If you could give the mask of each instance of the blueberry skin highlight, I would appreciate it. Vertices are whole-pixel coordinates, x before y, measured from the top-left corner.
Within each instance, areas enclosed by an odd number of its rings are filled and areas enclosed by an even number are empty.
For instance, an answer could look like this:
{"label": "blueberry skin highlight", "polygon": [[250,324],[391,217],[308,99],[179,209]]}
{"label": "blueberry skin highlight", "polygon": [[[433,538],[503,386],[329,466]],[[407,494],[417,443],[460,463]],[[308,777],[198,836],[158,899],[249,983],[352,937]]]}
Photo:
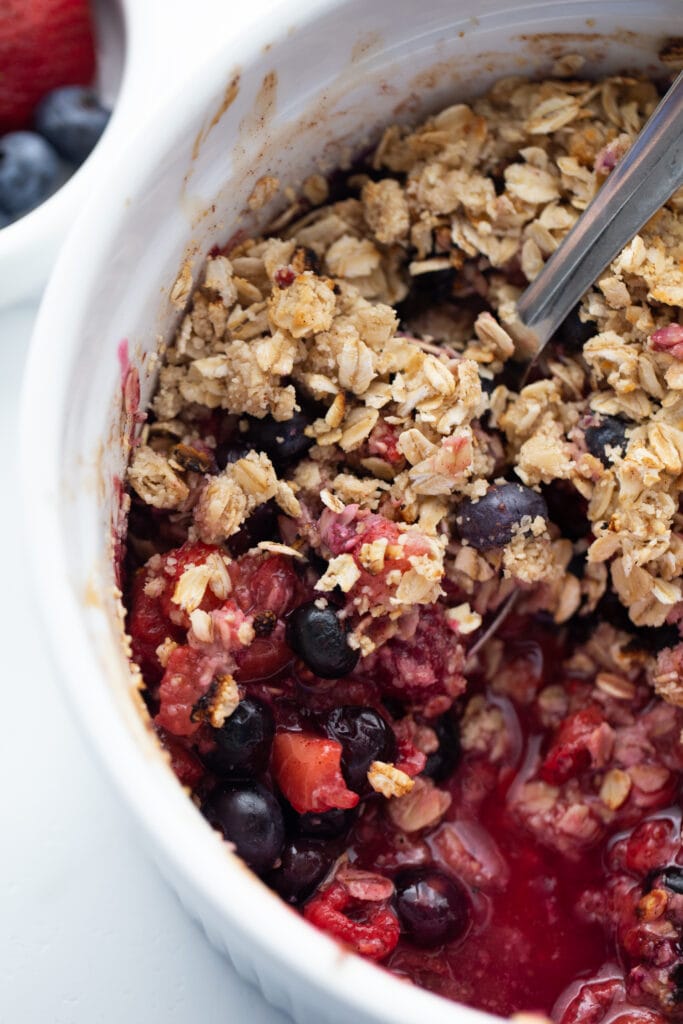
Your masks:
{"label": "blueberry skin highlight", "polygon": [[468,898],[462,886],[435,869],[422,868],[403,872],[396,880],[396,905],[402,928],[414,943],[424,948],[430,948],[464,936],[470,924],[470,907]]}
{"label": "blueberry skin highlight", "polygon": [[328,716],[326,726],[327,735],[342,745],[341,769],[349,789],[361,794],[370,790],[367,774],[373,761],[393,762],[396,757],[397,746],[394,732],[384,718],[372,708],[361,706],[342,706],[332,710]]}
{"label": "blueberry skin highlight", "polygon": [[211,766],[217,774],[246,779],[254,777],[266,769],[275,731],[275,725],[272,712],[266,704],[256,699],[244,698],[220,729],[214,731],[216,746],[211,756]]}
{"label": "blueberry skin highlight", "polygon": [[321,678],[338,679],[351,672],[359,660],[359,651],[353,649],[349,646],[346,632],[335,611],[331,607],[319,608],[313,601],[296,608],[287,621],[286,630],[286,640],[290,647],[313,673]]}
{"label": "blueberry skin highlight", "polygon": [[312,894],[327,873],[334,860],[335,851],[329,844],[320,840],[301,838],[296,838],[286,843],[281,858],[281,864],[265,880],[288,903],[296,905],[302,902]]}
{"label": "blueberry skin highlight", "polygon": [[208,822],[221,832],[225,838],[233,843],[237,853],[253,871],[261,875],[272,868],[282,852],[285,838],[283,815],[278,801],[271,791],[259,784],[243,785],[218,786],[206,800],[203,810]]}

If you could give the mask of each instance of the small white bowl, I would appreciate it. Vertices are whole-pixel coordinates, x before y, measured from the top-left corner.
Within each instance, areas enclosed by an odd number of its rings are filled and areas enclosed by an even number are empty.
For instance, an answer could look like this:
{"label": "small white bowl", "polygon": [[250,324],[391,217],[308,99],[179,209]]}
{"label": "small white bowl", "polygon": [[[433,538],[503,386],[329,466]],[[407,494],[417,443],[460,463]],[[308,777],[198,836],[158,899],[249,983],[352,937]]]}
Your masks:
{"label": "small white bowl", "polygon": [[[233,856],[186,796],[161,757],[150,728],[142,722],[124,648],[112,554],[131,435],[135,428],[134,373],[139,373],[143,409],[153,389],[159,341],[169,336],[181,314],[169,297],[182,265],[197,279],[206,253],[241,225],[254,226],[247,201],[257,179],[267,173],[295,186],[322,161],[330,170],[344,153],[365,144],[395,118],[410,119],[483,89],[496,78],[512,73],[550,73],[556,56],[583,53],[588,75],[632,67],[658,69],[657,53],[665,38],[682,24],[680,0],[390,0],[310,0],[305,10],[283,2],[250,34],[225,39],[216,56],[144,126],[103,177],[63,249],[39,314],[29,362],[21,425],[23,481],[28,537],[35,564],[36,594],[70,702],[88,738],[132,812],[160,868],[210,937],[249,979],[259,982],[268,998],[300,1021],[352,1021],[356,1024],[476,1023],[491,1017],[427,993],[350,954],[287,908]],[[260,211],[261,224],[275,209]]]}
{"label": "small white bowl", "polygon": [[118,154],[131,130],[140,121],[140,111],[149,65],[149,46],[153,38],[150,4],[133,0],[99,0],[94,6],[98,53],[97,88],[105,103],[113,108],[113,113],[105,132],[92,154],[51,197],[27,214],[0,230],[0,308],[27,299],[38,297],[52,269],[59,248],[95,183]]}

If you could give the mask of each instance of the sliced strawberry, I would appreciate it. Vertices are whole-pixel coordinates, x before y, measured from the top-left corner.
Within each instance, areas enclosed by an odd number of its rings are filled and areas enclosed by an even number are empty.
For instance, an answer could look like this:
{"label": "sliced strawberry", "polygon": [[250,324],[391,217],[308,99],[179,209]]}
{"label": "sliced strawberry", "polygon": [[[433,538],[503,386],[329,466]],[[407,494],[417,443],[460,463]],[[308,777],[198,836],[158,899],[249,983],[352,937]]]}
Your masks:
{"label": "sliced strawberry", "polygon": [[95,72],[95,53],[89,3],[85,0],[0,0],[0,132],[29,126],[35,106],[46,93],[59,86],[73,84],[90,85]]}
{"label": "sliced strawberry", "polygon": [[335,808],[350,809],[358,804],[359,796],[347,788],[340,768],[342,745],[336,741],[295,732],[280,732],[275,737],[272,755],[272,769],[274,777],[282,793],[298,813],[321,813]]}

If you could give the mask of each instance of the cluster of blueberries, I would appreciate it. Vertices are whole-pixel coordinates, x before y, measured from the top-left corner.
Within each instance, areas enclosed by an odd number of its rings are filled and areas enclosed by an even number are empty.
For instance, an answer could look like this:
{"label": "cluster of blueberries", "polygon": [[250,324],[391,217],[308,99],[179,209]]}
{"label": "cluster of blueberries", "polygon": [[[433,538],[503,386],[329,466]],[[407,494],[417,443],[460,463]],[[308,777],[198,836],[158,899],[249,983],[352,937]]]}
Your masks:
{"label": "cluster of blueberries", "polygon": [[[296,814],[254,777],[266,772],[275,729],[272,712],[264,702],[250,697],[242,700],[233,714],[216,733],[216,748],[211,757],[211,767],[223,780],[205,800],[203,811],[210,823],[234,843],[239,855],[288,902],[299,906],[312,894],[342,850],[356,811],[333,810],[318,814]],[[403,928],[417,945],[433,946],[462,934],[469,921],[468,899],[460,886],[433,867],[402,872],[396,880],[396,909]],[[341,706],[330,711],[325,723],[325,733],[342,745],[341,767],[346,783],[362,796],[368,794],[367,772],[372,760],[393,760],[396,755],[396,739],[390,724],[374,709],[362,706]],[[451,774],[461,755],[456,722],[448,715],[438,722],[439,749],[429,757],[424,773],[439,782]]]}
{"label": "cluster of blueberries", "polygon": [[86,159],[102,135],[110,117],[110,111],[103,107],[92,89],[81,86],[72,85],[58,88],[45,95],[35,109],[33,118],[34,130],[14,131],[0,137],[0,228],[25,214],[48,198]]}

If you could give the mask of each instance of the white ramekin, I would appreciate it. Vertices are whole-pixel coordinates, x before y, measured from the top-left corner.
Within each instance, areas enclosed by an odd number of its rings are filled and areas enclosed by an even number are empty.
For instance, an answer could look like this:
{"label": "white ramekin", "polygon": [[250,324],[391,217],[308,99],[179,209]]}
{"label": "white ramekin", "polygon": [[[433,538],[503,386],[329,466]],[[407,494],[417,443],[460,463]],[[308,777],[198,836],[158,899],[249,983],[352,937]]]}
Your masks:
{"label": "white ramekin", "polygon": [[[482,1022],[487,1016],[432,996],[347,953],[279,901],[229,853],[175,781],[138,713],[118,617],[111,549],[132,421],[122,413],[122,340],[140,373],[143,407],[151,394],[159,342],[170,334],[180,315],[169,294],[184,263],[196,278],[207,250],[256,217],[244,211],[256,180],[266,173],[294,186],[320,162],[330,169],[344,152],[366,144],[386,122],[409,118],[477,91],[504,74],[549,73],[557,56],[579,52],[587,58],[587,74],[634,67],[658,68],[657,54],[666,37],[681,31],[681,0],[400,0],[309,0],[305,15],[285,2],[248,37],[229,38],[198,75],[138,132],[87,203],[62,252],[40,311],[29,363],[21,425],[23,482],[28,538],[34,562],[37,599],[68,696],[88,738],[138,822],[160,868],[191,913],[243,974],[261,985],[267,997],[299,1020],[413,1023]],[[275,208],[259,211],[262,222]]]}

